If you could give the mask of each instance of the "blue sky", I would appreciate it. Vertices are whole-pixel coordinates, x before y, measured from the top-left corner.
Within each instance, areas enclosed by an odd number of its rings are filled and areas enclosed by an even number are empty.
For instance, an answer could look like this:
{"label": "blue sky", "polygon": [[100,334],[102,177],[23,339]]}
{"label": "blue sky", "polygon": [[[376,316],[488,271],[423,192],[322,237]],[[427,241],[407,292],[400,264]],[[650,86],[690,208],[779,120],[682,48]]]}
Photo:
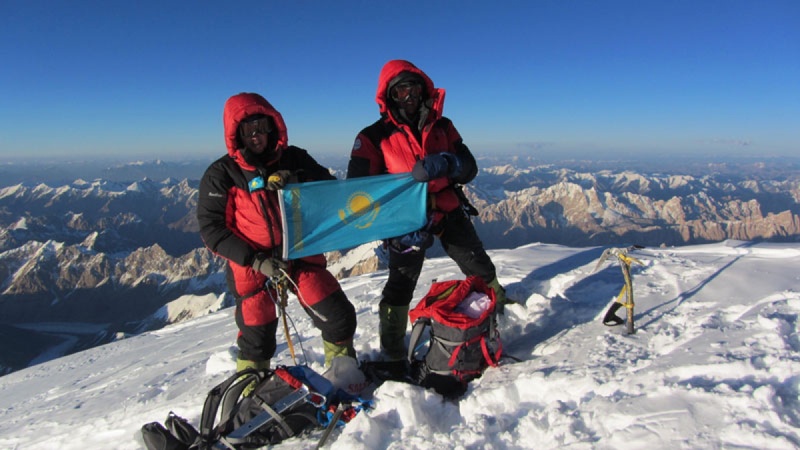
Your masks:
{"label": "blue sky", "polygon": [[224,153],[221,116],[225,99],[243,90],[261,93],[281,111],[288,125],[290,142],[316,154],[347,155],[358,131],[379,117],[374,97],[379,69],[390,59],[409,59],[430,75],[436,85],[446,89],[445,115],[452,119],[474,153],[531,153],[599,158],[619,154],[800,155],[800,3],[796,1],[496,1],[413,1],[409,2],[355,1],[113,1],[3,0],[0,7],[0,159],[82,157],[102,154],[169,159],[213,157]]}

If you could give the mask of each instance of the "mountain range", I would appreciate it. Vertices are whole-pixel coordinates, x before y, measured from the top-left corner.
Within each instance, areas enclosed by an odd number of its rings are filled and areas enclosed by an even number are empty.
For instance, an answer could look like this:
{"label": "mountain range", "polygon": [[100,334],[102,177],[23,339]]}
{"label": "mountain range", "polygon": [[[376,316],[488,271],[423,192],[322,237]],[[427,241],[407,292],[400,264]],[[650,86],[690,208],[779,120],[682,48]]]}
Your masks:
{"label": "mountain range", "polygon": [[[103,178],[57,182],[41,178],[35,182],[20,182],[0,187],[0,363],[0,375],[36,363],[180,321],[192,315],[179,306],[185,296],[209,296],[209,311],[232,304],[224,293],[223,261],[203,248],[198,232],[195,211],[200,170],[195,178],[148,178],[146,174],[186,173],[187,163],[176,167],[161,162],[125,164],[99,171]],[[521,157],[479,159],[482,170],[474,182],[465,187],[465,194],[480,213],[473,221],[487,248],[512,248],[534,242],[581,246],[627,245],[670,246],[715,242],[727,239],[797,241],[800,234],[800,177],[796,161],[753,161],[718,163],[686,162],[643,167],[632,164],[574,161],[547,163]],[[330,270],[341,278],[372,272],[381,267],[373,251],[377,242],[346,251],[328,253]],[[330,165],[332,174],[344,179],[342,166]],[[436,245],[428,256],[435,257],[444,254]]]}

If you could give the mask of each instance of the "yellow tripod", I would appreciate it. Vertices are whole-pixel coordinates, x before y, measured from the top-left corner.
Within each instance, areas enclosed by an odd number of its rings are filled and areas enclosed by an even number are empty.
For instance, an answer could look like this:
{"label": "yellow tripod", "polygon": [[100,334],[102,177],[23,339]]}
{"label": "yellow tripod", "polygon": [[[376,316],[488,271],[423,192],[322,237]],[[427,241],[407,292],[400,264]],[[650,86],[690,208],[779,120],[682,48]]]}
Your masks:
{"label": "yellow tripod", "polygon": [[[633,281],[630,269],[632,264],[644,265],[641,261],[628,255],[628,251],[644,248],[640,246],[633,246],[626,249],[614,248],[606,249],[601,256],[595,269],[595,273],[603,263],[611,256],[615,256],[620,264],[624,279],[624,284],[614,303],[610,306],[603,319],[603,324],[609,326],[616,326],[626,322],[627,328],[627,333],[632,335],[635,331],[634,324],[634,308]],[[616,311],[624,306],[627,311],[627,320],[625,321],[616,315]]]}

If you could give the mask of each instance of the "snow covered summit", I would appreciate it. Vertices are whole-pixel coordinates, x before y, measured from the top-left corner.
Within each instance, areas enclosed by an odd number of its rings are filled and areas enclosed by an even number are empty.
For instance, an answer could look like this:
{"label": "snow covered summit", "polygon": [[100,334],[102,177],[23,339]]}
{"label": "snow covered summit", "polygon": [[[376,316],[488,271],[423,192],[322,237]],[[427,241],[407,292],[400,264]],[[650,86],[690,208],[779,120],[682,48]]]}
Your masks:
{"label": "snow covered summit", "polygon": [[[487,370],[459,402],[444,401],[436,393],[401,383],[387,382],[376,391],[376,409],[358,417],[328,441],[328,448],[357,449],[440,449],[487,448],[662,449],[689,448],[790,449],[800,448],[800,276],[800,244],[770,244],[729,241],[717,244],[635,251],[634,255],[646,265],[633,268],[637,334],[626,335],[623,327],[603,327],[600,318],[623,284],[620,269],[611,261],[595,273],[594,269],[604,248],[574,248],[537,244],[490,253],[510,294],[524,303],[508,307],[500,322],[505,351],[522,361]],[[197,424],[207,391],[234,370],[231,355],[236,333],[231,308],[226,310],[34,366],[0,378],[0,449],[140,449],[134,436],[143,423],[163,420],[170,409]],[[343,280],[343,286],[359,312],[356,347],[363,358],[377,355],[377,301],[387,273],[382,271]],[[320,371],[323,357],[317,332],[292,298],[289,309],[310,365]],[[428,260],[414,298],[419,299],[434,280],[462,278],[456,266],[447,258]],[[314,448],[315,438],[287,440],[275,448]],[[292,364],[285,345],[280,345],[274,363]]]}

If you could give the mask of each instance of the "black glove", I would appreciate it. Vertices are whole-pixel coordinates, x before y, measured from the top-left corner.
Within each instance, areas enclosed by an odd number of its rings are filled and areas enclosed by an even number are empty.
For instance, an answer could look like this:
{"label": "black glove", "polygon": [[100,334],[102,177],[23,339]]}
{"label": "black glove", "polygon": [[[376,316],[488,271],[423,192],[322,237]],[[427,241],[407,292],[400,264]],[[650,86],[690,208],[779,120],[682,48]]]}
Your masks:
{"label": "black glove", "polygon": [[288,269],[288,264],[284,261],[280,259],[270,257],[267,253],[257,253],[251,265],[254,270],[263,274],[270,278],[282,275],[281,270]]}
{"label": "black glove", "polygon": [[266,189],[271,191],[275,191],[284,188],[286,184],[293,183],[297,183],[297,178],[295,174],[288,170],[279,170],[269,175],[266,184]]}
{"label": "black glove", "polygon": [[415,180],[421,182],[425,182],[429,180],[446,176],[450,178],[455,178],[460,174],[461,168],[461,163],[458,157],[454,154],[447,152],[443,152],[426,156],[424,159],[417,161],[412,170],[412,175]]}

